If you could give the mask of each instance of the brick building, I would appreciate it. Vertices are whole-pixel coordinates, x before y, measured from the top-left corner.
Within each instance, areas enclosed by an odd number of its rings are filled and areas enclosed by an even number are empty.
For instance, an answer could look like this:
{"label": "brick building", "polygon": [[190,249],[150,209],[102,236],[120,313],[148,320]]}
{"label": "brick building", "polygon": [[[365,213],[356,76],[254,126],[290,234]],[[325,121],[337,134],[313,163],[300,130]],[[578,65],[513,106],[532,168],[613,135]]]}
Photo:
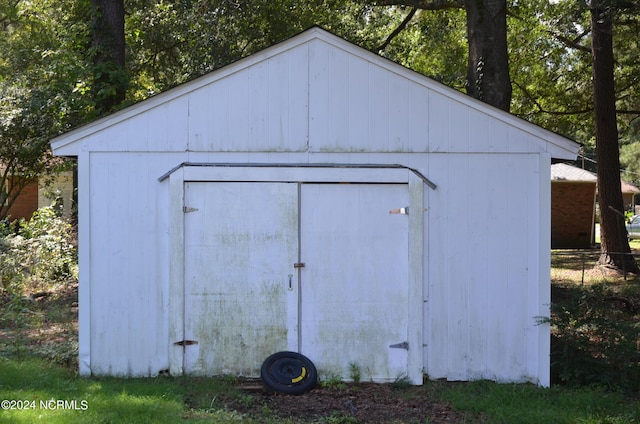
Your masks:
{"label": "brick building", "polygon": [[571,248],[590,248],[595,242],[595,204],[597,179],[596,175],[588,171],[567,164],[559,163],[551,165],[551,245],[552,249]]}
{"label": "brick building", "polygon": [[34,211],[38,209],[38,181],[30,183],[23,188],[18,196],[9,209],[7,214],[11,220],[23,218],[28,219],[30,218]]}
{"label": "brick building", "polygon": [[55,201],[58,206],[61,207],[65,216],[70,216],[72,211],[73,179],[73,174],[70,172],[64,172],[53,177],[45,179],[41,178],[25,186],[20,193],[9,209],[7,215],[10,220],[21,219],[30,219],[33,213],[40,207],[50,206]]}

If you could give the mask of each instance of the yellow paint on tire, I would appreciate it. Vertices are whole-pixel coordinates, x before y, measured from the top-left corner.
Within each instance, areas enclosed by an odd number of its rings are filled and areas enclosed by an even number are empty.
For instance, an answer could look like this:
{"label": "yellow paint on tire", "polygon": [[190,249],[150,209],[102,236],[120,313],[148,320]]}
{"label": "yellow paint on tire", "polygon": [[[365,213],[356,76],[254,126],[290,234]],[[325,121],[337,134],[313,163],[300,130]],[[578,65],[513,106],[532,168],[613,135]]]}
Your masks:
{"label": "yellow paint on tire", "polygon": [[293,379],[292,378],[292,383],[296,383],[301,381],[306,375],[306,369],[307,368],[303,367],[301,369],[301,375]]}

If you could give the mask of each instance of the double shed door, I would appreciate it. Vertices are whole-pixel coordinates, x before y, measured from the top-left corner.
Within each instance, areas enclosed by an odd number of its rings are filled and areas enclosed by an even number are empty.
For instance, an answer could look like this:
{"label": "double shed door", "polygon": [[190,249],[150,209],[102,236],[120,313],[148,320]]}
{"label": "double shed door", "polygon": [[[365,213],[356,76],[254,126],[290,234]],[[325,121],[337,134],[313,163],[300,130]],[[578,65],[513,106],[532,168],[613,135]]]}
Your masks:
{"label": "double shed door", "polygon": [[403,342],[407,341],[409,292],[408,287],[408,221],[406,215],[393,214],[389,211],[408,205],[407,184],[320,184],[241,182],[187,182],[185,186],[185,218],[184,339],[184,373],[200,375],[236,374],[257,377],[263,360],[272,353],[284,350],[300,351],[314,361],[320,373],[348,377],[349,363],[357,364],[363,377],[379,381],[390,381],[407,374],[407,351]]}

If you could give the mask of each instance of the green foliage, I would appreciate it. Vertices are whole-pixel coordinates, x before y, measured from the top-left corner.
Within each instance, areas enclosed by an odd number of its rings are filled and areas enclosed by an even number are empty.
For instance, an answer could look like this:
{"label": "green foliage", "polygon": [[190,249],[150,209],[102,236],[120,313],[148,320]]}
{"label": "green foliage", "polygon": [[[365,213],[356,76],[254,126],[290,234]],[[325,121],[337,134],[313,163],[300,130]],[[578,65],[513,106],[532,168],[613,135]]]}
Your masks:
{"label": "green foliage", "polygon": [[341,375],[337,373],[333,373],[329,375],[328,374],[327,378],[321,381],[321,385],[326,388],[336,390],[343,390],[347,387],[343,380]]}
{"label": "green foliage", "polygon": [[[132,82],[129,98],[138,100],[216,69],[288,38],[315,25],[319,25],[368,49],[376,51],[406,15],[408,9],[401,7],[374,7],[366,1],[272,0],[261,0],[249,2],[230,2],[197,0],[189,2],[160,2],[149,0],[136,0],[127,16],[127,44],[130,48],[131,60],[128,64]],[[388,56],[409,65],[420,62],[421,53],[412,53],[410,49],[429,38],[419,37],[420,26],[415,26],[409,34],[401,37],[388,47]],[[442,26],[432,29],[432,34],[440,33],[444,37],[453,31],[441,32]],[[440,21],[434,15],[429,21],[434,25]],[[446,57],[438,63],[447,63]],[[431,55],[432,61],[437,55]]]}
{"label": "green foliage", "polygon": [[527,384],[502,384],[486,381],[476,381],[462,384],[456,383],[436,387],[440,397],[447,400],[455,409],[467,411],[483,418],[473,422],[483,422],[513,424],[565,423],[569,424],[582,423],[598,424],[609,423],[622,423],[629,424],[637,422],[640,417],[640,406],[635,402],[629,403],[623,394],[596,388],[585,388],[579,389],[560,387],[542,388]]}
{"label": "green foliage", "polygon": [[618,128],[621,150],[621,161],[626,172],[622,174],[624,179],[635,184],[640,184],[640,169],[638,165],[640,161],[640,119],[640,90],[638,66],[638,50],[640,46],[637,35],[640,31],[640,9],[637,2],[624,3],[620,2],[621,6],[636,5],[630,8],[621,8],[616,12],[614,22],[615,29],[614,38],[614,48],[616,64],[615,69],[615,82],[617,94]]}
{"label": "green foliage", "polygon": [[635,307],[632,300],[618,294],[603,284],[585,287],[571,287],[563,288],[562,301],[554,302],[550,322],[552,326],[552,361],[551,365],[552,381],[573,386],[600,386],[631,391],[640,391],[640,352],[638,345],[640,338],[640,327],[637,323]]}
{"label": "green foliage", "polygon": [[516,1],[511,7],[508,20],[508,40],[510,56],[510,67],[513,89],[512,113],[546,128],[583,143],[593,142],[591,66],[590,44],[588,33],[584,28],[589,28],[589,15],[585,4],[575,0],[565,0],[554,2],[539,0]]}
{"label": "green foliage", "polygon": [[[4,224],[0,227],[3,235],[0,239],[0,303],[2,307],[0,315],[0,325],[14,328],[13,348],[14,352],[20,353],[23,349],[27,321],[37,317],[31,310],[33,299],[27,295],[40,291],[48,291],[56,286],[66,284],[77,277],[77,258],[72,227],[53,212],[52,208],[42,208],[35,213],[30,221],[22,221],[18,224]],[[65,352],[45,352],[46,356],[53,356],[57,359],[68,361],[75,353],[75,346],[71,343],[64,346]],[[48,346],[41,346],[46,350]]]}
{"label": "green foliage", "polygon": [[621,125],[619,128],[621,134],[622,142],[620,149],[620,159],[621,163],[624,167],[622,178],[637,185],[640,185],[640,116],[632,119],[625,119],[625,125]]}
{"label": "green foliage", "polygon": [[404,373],[403,373],[395,377],[393,384],[392,382],[392,387],[396,388],[397,389],[405,389],[411,386],[411,382],[408,376]]}
{"label": "green foliage", "polygon": [[54,173],[64,166],[62,159],[53,159],[50,154],[49,139],[89,118],[92,107],[85,96],[74,88],[89,75],[82,57],[86,49],[86,25],[77,15],[79,2],[71,0],[37,0],[32,2],[16,1],[0,6],[0,189],[0,219],[6,218],[8,209],[24,186],[32,182],[37,177]]}
{"label": "green foliage", "polygon": [[341,411],[333,411],[329,416],[323,417],[317,421],[320,423],[325,424],[344,424],[357,423],[359,422],[357,418],[349,415]]}
{"label": "green foliage", "polygon": [[361,371],[359,365],[355,362],[349,362],[349,373],[351,380],[355,383],[359,383],[361,379]]}
{"label": "green foliage", "polygon": [[31,291],[46,290],[57,284],[64,283],[77,276],[77,256],[73,228],[69,223],[56,215],[52,207],[46,207],[38,209],[29,221],[21,220],[14,233],[10,233],[0,240],[0,289],[8,293],[17,293],[27,288]]}
{"label": "green foliage", "polygon": [[625,210],[624,213],[624,217],[625,223],[629,222],[631,219],[635,214],[635,212],[630,210]]}
{"label": "green foliage", "polygon": [[256,400],[254,396],[247,394],[239,394],[238,398],[241,404],[246,408],[250,407],[253,403],[254,404]]}
{"label": "green foliage", "polygon": [[[461,91],[465,91],[466,81],[467,53],[468,49],[466,41],[466,16],[463,9],[448,9],[435,11],[420,10],[406,28],[400,34],[396,36],[386,49],[379,53],[384,56],[433,79]],[[378,31],[383,34],[389,34],[407,12],[397,9],[386,11],[394,17],[386,28],[379,28]]]}
{"label": "green foliage", "polygon": [[[596,160],[594,152],[595,142],[593,112],[593,97],[590,16],[587,2],[576,0],[562,0],[550,2],[545,0],[526,0],[509,3],[509,41],[510,63],[513,92],[512,113],[532,122],[584,144],[583,155]],[[638,67],[638,48],[637,34],[640,30],[639,10],[636,2],[615,2],[613,43],[616,65],[614,71],[618,128],[621,151],[621,161],[624,169],[623,178],[630,182],[640,183],[640,153],[638,131],[640,124],[640,89]]]}

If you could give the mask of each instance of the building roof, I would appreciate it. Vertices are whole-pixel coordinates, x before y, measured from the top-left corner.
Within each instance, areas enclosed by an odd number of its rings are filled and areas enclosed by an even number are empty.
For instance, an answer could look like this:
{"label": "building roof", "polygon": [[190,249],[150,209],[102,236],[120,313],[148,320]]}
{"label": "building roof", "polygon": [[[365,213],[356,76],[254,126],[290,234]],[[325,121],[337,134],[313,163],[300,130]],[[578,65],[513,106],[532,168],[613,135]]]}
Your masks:
{"label": "building roof", "polygon": [[[564,163],[558,163],[551,166],[551,180],[554,181],[577,182],[584,182],[597,183],[597,175],[589,171]],[[625,181],[621,180],[621,190],[623,194],[631,194],[640,193],[640,189]]]}
{"label": "building roof", "polygon": [[631,193],[635,194],[636,193],[640,193],[640,189],[629,183],[624,181],[621,181],[621,185],[622,193]]}
{"label": "building roof", "polygon": [[586,170],[563,163],[559,163],[551,165],[551,180],[554,181],[579,182],[588,182],[595,183],[597,182],[597,178],[596,174]]}

